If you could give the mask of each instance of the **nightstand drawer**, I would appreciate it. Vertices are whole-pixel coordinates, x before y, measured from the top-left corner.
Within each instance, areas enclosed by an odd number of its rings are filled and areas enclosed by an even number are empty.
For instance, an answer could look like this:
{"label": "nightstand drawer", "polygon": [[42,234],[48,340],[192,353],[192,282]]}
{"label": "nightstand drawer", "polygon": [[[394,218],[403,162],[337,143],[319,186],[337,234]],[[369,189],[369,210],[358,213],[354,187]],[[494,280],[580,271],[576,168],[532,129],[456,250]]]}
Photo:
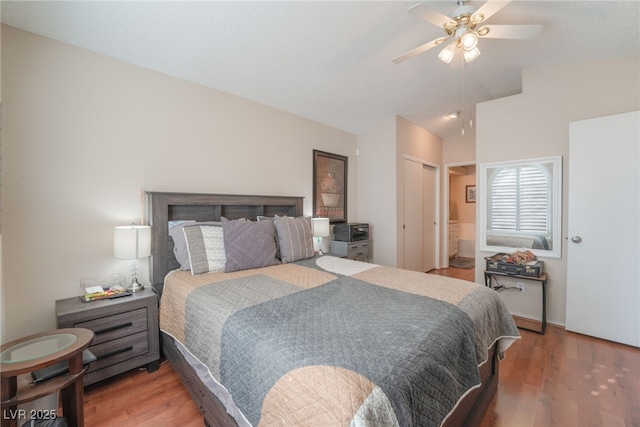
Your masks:
{"label": "nightstand drawer", "polygon": [[95,362],[91,363],[87,372],[92,372],[105,367],[119,363],[137,356],[148,352],[148,342],[146,332],[142,332],[128,336],[96,345],[89,346],[90,351],[98,358]]}
{"label": "nightstand drawer", "polygon": [[369,241],[346,242],[338,241],[331,241],[331,251],[332,255],[340,257],[344,257],[350,259],[354,259],[364,261],[368,261],[369,251]]}
{"label": "nightstand drawer", "polygon": [[90,329],[94,332],[95,336],[92,344],[95,345],[122,337],[134,334],[139,332],[146,331],[147,327],[147,311],[144,307],[133,311],[103,317],[89,321],[74,324],[74,327]]}

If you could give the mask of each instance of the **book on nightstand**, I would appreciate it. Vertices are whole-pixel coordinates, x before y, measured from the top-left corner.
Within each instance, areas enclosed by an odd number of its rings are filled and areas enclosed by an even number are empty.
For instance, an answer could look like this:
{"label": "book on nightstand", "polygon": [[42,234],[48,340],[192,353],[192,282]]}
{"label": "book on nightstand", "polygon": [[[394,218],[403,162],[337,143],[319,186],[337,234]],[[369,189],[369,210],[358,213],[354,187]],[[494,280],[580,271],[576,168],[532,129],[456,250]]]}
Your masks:
{"label": "book on nightstand", "polygon": [[119,274],[115,274],[113,275],[80,279],[80,285],[83,290],[83,295],[80,296],[80,299],[85,302],[114,298],[131,295],[132,293],[127,291],[125,287],[125,277]]}

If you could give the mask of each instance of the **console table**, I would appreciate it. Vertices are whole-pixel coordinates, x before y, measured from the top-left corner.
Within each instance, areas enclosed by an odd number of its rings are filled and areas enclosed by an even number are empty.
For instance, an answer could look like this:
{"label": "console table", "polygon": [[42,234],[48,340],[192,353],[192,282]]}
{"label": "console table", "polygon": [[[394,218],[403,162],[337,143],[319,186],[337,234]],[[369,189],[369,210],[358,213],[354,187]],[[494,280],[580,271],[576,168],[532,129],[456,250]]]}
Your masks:
{"label": "console table", "polygon": [[497,282],[495,278],[500,276],[532,281],[540,282],[542,286],[542,319],[541,330],[536,330],[524,327],[518,326],[518,328],[539,333],[544,335],[546,328],[546,297],[547,277],[547,273],[542,273],[540,277],[518,275],[484,270],[484,274],[485,286],[492,288],[493,279]]}
{"label": "console table", "polygon": [[[1,423],[2,427],[14,427],[35,415],[39,418],[54,419],[59,415],[56,408],[44,411],[35,411],[39,414],[29,414],[18,410],[17,406],[43,397],[61,390],[63,415],[66,419],[70,427],[84,427],[83,408],[83,376],[84,370],[82,356],[82,351],[88,347],[94,335],[91,330],[80,328],[67,328],[28,336],[2,345],[0,349],[1,375],[1,402],[2,414]],[[69,363],[68,372],[36,385],[30,384],[29,379],[23,379],[25,374],[54,365],[65,360]]]}

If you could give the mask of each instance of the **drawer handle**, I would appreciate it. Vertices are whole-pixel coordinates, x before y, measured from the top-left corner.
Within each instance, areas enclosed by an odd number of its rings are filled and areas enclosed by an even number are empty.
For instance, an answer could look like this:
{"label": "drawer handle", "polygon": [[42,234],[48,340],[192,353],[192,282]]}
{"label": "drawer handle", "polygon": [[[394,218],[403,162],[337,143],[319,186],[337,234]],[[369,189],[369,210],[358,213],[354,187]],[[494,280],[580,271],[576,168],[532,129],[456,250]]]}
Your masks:
{"label": "drawer handle", "polygon": [[129,327],[133,325],[132,321],[120,324],[93,331],[97,335],[109,332],[120,329]]}
{"label": "drawer handle", "polygon": [[96,355],[97,359],[98,360],[99,360],[113,356],[122,353],[129,351],[130,351],[134,348],[132,346],[128,346],[118,349],[114,350],[98,355]]}

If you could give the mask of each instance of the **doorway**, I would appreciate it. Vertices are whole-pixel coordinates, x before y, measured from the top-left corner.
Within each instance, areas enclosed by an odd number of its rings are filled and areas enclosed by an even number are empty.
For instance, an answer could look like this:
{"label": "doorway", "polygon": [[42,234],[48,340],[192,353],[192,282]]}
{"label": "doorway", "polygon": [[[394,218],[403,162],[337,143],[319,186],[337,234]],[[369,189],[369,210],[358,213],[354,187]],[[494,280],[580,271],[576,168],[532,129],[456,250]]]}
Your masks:
{"label": "doorway", "polygon": [[476,180],[476,165],[472,163],[465,163],[461,164],[454,164],[446,166],[446,174],[448,181],[445,187],[446,195],[445,214],[448,220],[448,226],[443,227],[446,233],[444,237],[445,247],[443,263],[444,267],[453,266],[467,268],[473,268],[475,264],[476,244],[476,202],[475,198]]}

